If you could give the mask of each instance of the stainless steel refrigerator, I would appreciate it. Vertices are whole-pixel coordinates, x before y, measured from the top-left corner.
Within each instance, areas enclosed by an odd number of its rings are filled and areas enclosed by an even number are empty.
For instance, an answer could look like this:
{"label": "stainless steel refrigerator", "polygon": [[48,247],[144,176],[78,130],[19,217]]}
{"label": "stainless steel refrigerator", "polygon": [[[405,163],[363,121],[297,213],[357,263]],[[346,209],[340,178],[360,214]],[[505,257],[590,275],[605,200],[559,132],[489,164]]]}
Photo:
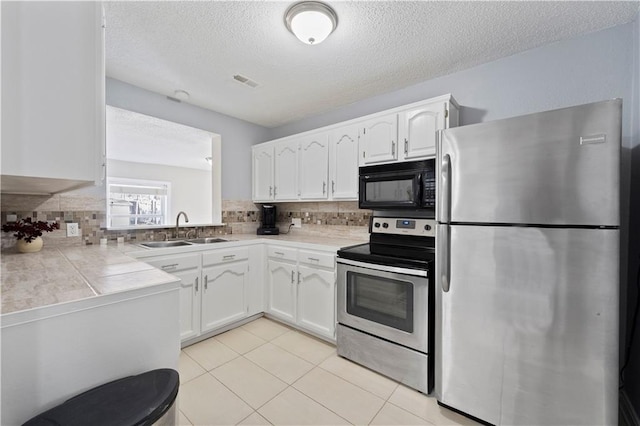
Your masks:
{"label": "stainless steel refrigerator", "polygon": [[441,404],[495,425],[617,425],[619,270],[619,177],[622,100],[612,100],[440,131],[437,146],[437,300],[436,393]]}

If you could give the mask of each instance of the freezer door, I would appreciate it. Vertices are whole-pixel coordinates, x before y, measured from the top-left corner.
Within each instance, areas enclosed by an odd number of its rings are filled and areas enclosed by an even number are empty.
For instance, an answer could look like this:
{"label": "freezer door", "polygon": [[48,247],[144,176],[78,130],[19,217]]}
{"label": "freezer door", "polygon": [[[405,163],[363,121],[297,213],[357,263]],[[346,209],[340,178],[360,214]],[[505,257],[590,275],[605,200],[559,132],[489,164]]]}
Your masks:
{"label": "freezer door", "polygon": [[[501,223],[606,226],[619,226],[619,174],[621,131],[621,99],[612,100],[445,130],[440,133],[438,144],[438,221],[446,222],[483,223]],[[442,187],[448,180],[450,188]]]}
{"label": "freezer door", "polygon": [[[450,266],[448,291],[439,290],[441,315],[439,368],[436,386],[442,403],[495,425],[617,425],[618,319],[618,251],[619,230],[611,230],[439,225],[450,230]],[[442,266],[438,264],[437,277],[442,274]]]}

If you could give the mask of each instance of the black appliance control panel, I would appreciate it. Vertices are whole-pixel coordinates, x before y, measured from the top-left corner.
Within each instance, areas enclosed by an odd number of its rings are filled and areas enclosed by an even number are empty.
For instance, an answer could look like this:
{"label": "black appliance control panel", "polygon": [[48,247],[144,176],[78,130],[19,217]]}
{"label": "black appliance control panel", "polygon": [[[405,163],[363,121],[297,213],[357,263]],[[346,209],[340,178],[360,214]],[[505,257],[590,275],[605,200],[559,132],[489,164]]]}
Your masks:
{"label": "black appliance control panel", "polygon": [[436,221],[432,219],[410,218],[401,218],[373,217],[371,224],[371,228],[370,232],[373,234],[377,233],[382,234],[405,235],[422,236],[435,237]]}

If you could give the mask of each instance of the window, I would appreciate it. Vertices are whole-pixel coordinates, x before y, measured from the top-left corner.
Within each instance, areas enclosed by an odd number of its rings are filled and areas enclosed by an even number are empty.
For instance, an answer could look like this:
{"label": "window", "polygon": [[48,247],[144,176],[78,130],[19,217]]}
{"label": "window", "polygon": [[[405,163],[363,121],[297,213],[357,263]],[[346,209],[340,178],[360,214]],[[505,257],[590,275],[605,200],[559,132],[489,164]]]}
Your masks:
{"label": "window", "polygon": [[106,132],[107,150],[106,227],[163,227],[175,222],[175,214],[180,211],[186,211],[192,224],[204,225],[221,223],[221,136],[210,132],[119,108],[107,106],[107,125]]}
{"label": "window", "polygon": [[170,203],[171,182],[151,181],[123,178],[108,178],[108,201],[107,220],[110,227],[121,227],[147,225],[168,225],[168,207]]}

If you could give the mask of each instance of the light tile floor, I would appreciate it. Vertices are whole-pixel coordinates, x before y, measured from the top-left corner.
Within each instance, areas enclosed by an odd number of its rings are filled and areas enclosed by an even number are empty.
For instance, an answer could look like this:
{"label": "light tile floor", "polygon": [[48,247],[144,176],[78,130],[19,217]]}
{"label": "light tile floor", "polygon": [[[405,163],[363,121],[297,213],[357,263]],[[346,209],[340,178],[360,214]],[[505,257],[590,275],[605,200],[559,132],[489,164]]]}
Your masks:
{"label": "light tile floor", "polygon": [[437,405],[436,399],[424,395],[363,367],[337,356],[335,347],[308,335],[263,317],[245,325],[186,348],[181,352],[179,364],[181,384],[179,395],[180,425],[369,425],[473,425],[477,423]]}

